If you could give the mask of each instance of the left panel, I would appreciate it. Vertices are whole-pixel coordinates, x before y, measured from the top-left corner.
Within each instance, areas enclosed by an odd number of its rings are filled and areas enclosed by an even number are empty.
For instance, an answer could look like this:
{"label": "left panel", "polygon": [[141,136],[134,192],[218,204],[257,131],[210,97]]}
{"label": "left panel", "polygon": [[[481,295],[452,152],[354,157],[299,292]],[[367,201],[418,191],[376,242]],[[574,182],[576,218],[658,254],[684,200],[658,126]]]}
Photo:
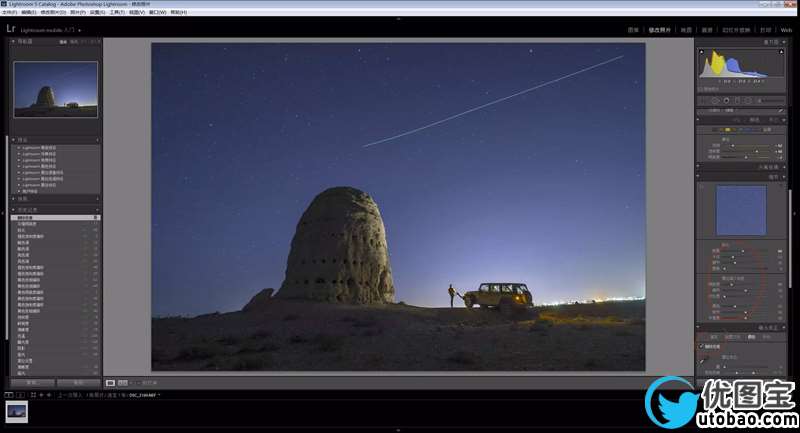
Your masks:
{"label": "left panel", "polygon": [[6,292],[8,309],[6,332],[11,358],[9,369],[12,388],[56,387],[100,387],[102,360],[101,336],[102,256],[102,40],[98,38],[7,38],[7,82],[6,103],[8,108],[6,146],[8,266]]}

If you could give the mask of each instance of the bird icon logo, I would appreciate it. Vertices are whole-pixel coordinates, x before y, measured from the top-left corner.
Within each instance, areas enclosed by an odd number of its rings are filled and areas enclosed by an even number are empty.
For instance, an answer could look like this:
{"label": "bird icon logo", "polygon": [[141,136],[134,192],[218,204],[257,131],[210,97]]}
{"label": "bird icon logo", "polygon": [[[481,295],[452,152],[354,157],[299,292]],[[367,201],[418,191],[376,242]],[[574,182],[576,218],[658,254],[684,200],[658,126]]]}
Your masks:
{"label": "bird icon logo", "polygon": [[688,391],[682,393],[676,402],[670,400],[666,398],[661,394],[658,395],[658,408],[662,417],[667,422],[663,422],[655,416],[652,407],[652,399],[655,392],[662,384],[673,381],[681,382],[692,388],[692,385],[686,380],[680,377],[674,376],[665,376],[654,381],[648,388],[645,395],[645,407],[647,415],[653,423],[660,427],[668,429],[674,429],[682,427],[692,420],[696,412],[697,402],[701,394]]}

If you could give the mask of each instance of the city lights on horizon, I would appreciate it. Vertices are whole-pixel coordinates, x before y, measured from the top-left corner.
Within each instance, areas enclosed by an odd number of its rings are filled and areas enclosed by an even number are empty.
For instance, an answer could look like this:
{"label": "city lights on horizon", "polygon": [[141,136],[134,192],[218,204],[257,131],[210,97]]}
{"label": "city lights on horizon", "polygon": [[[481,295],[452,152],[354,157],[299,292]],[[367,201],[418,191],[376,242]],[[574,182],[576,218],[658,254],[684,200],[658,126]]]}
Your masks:
{"label": "city lights on horizon", "polygon": [[544,302],[537,304],[543,306],[554,306],[574,304],[577,302],[579,304],[586,304],[597,303],[610,302],[629,301],[644,300],[647,298],[644,296],[631,296],[627,297],[608,297],[599,299],[577,300],[560,300],[549,302]]}

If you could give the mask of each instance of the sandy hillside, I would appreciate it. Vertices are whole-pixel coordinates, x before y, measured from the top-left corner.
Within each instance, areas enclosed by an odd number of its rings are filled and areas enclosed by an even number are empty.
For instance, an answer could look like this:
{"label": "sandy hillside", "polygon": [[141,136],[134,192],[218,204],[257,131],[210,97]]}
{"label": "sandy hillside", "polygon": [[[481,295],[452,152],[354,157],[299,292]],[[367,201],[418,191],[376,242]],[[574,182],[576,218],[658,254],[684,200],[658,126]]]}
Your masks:
{"label": "sandy hillside", "polygon": [[257,311],[202,315],[192,318],[153,318],[153,340],[152,367],[154,371],[244,370],[295,371],[556,371],[640,371],[644,369],[645,346],[644,301],[631,301],[535,308],[532,312],[508,318],[493,309],[425,308],[397,304],[378,306],[361,306],[272,299]]}

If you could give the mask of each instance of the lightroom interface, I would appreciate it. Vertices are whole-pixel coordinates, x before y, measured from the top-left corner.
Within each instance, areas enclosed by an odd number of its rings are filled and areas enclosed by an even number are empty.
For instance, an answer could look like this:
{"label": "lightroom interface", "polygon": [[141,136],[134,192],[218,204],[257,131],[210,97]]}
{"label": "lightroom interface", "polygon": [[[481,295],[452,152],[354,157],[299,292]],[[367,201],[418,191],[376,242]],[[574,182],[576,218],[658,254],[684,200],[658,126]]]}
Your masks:
{"label": "lightroom interface", "polygon": [[709,378],[792,378],[791,237],[791,153],[794,41],[789,23],[765,18],[746,24],[735,18],[610,18],[606,26],[591,26],[588,19],[533,27],[523,18],[268,18],[273,25],[256,25],[257,19],[233,18],[212,31],[174,21],[188,18],[83,18],[70,28],[63,19],[11,18],[3,39],[7,205],[5,390],[8,396],[82,394],[257,390],[637,390],[637,397],[655,378],[674,374],[700,386]]}

